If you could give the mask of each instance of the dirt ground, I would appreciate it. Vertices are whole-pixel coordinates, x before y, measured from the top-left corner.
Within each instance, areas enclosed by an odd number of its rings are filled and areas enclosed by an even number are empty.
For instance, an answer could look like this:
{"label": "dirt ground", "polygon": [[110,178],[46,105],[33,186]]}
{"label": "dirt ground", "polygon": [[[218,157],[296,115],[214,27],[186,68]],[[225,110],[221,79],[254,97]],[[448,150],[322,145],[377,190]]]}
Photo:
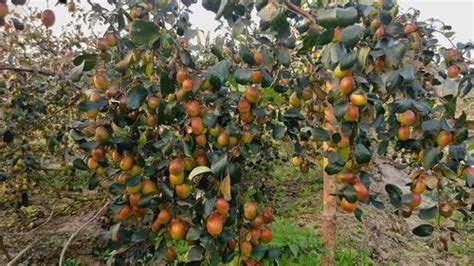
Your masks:
{"label": "dirt ground", "polygon": [[[353,214],[349,214],[338,211],[337,216],[337,249],[349,248],[367,252],[372,260],[377,265],[474,265],[474,225],[472,221],[464,227],[465,231],[461,234],[454,236],[454,241],[450,242],[448,251],[437,252],[433,247],[433,241],[437,238],[436,231],[432,237],[423,238],[413,235],[411,231],[415,226],[423,222],[415,213],[409,218],[403,218],[397,215],[389,206],[388,199],[384,190],[385,185],[389,183],[404,187],[404,181],[408,171],[399,169],[391,164],[392,160],[377,158],[374,176],[380,182],[372,182],[370,190],[376,192],[381,192],[380,197],[385,203],[386,209],[382,210],[367,206],[362,207],[364,212],[362,222],[358,222]],[[313,213],[321,213],[323,203],[319,202],[322,197],[320,190],[302,200],[301,196],[305,197],[305,191],[316,183],[321,182],[317,176],[314,180],[303,178],[283,180],[274,190],[282,189],[284,191],[273,191],[278,198],[273,201],[275,210],[300,226],[314,229],[320,234],[319,222]],[[428,197],[423,197],[423,206],[430,206],[435,203]],[[282,194],[286,196],[280,198],[277,194]],[[285,173],[292,170],[286,168]],[[293,202],[301,202],[294,205]],[[354,265],[360,265],[357,261]]]}
{"label": "dirt ground", "polygon": [[[53,203],[46,201],[39,197],[31,199],[35,206],[21,209],[10,208],[0,205],[0,217],[2,217],[0,224],[0,234],[3,238],[3,245],[5,249],[0,251],[0,265],[5,265],[23,250],[27,249],[19,261],[24,265],[57,265],[59,260],[60,254],[69,237],[81,226],[92,218],[101,207],[101,201],[88,201],[75,206],[71,206],[72,200],[63,200]],[[67,257],[74,257],[76,261],[80,261],[87,265],[98,265],[97,259],[91,257],[96,240],[103,231],[100,218],[92,220],[77,236],[68,248]],[[6,253],[8,253],[8,259]]]}

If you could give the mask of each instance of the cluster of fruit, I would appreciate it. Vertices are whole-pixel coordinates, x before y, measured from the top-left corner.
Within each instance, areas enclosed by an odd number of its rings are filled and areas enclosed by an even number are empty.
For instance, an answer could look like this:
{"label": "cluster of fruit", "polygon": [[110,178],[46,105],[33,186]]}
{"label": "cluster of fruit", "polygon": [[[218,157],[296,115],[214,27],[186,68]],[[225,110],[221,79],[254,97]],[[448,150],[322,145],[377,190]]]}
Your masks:
{"label": "cluster of fruit", "polygon": [[[272,234],[267,225],[272,221],[272,211],[267,208],[259,212],[256,202],[250,200],[240,207],[239,193],[231,194],[222,190],[224,181],[216,174],[210,174],[213,161],[224,154],[231,155],[232,166],[224,165],[233,185],[237,186],[240,178],[240,167],[234,166],[243,162],[241,155],[254,142],[259,145],[265,119],[264,113],[255,115],[254,111],[261,103],[262,93],[260,89],[263,72],[257,68],[251,69],[251,81],[244,92],[232,92],[227,96],[221,96],[225,101],[225,118],[219,117],[219,104],[205,99],[219,93],[209,79],[192,68],[182,66],[175,69],[169,81],[177,88],[171,93],[147,92],[139,105],[131,107],[130,102],[138,88],[123,88],[120,82],[111,81],[115,72],[102,69],[92,76],[94,89],[89,92],[84,112],[88,120],[81,129],[83,136],[95,143],[85,164],[92,174],[100,178],[115,176],[114,186],[124,188],[113,209],[115,221],[138,226],[148,215],[152,215],[151,230],[162,239],[169,239],[164,257],[168,262],[177,259],[177,253],[172,241],[186,240],[189,229],[207,231],[208,235],[217,239],[224,230],[232,232],[225,243],[218,243],[222,255],[235,252],[236,247],[251,262],[251,249],[271,241]],[[126,63],[120,62],[112,66],[122,74],[137,66],[147,65],[143,61],[154,63],[154,51],[131,51]],[[109,53],[113,53],[117,44],[117,36],[110,32],[97,40],[98,58],[108,65]],[[206,215],[193,213],[187,206],[195,206],[211,201],[209,193],[216,197],[214,210]],[[197,177],[190,178],[191,172],[200,167],[207,170]],[[262,65],[261,53],[254,52],[255,65]],[[117,124],[116,116],[121,116],[126,120],[127,126]],[[156,75],[152,71],[145,74],[154,83]],[[120,142],[122,138],[130,139],[125,148]],[[207,197],[203,198],[201,193],[206,193]],[[109,115],[115,116],[111,122]],[[199,216],[190,222],[191,217]],[[174,109],[168,110],[171,105]]]}
{"label": "cluster of fruit", "polygon": [[[54,12],[50,9],[46,9],[42,11],[41,16],[41,21],[44,26],[49,28],[50,27],[54,25],[55,21],[55,16]],[[7,5],[6,0],[0,0],[0,26],[8,25],[10,24],[6,24],[6,20],[5,19],[10,12],[9,6]],[[11,0],[12,4],[17,6],[21,6],[25,5],[27,1],[25,0]]]}

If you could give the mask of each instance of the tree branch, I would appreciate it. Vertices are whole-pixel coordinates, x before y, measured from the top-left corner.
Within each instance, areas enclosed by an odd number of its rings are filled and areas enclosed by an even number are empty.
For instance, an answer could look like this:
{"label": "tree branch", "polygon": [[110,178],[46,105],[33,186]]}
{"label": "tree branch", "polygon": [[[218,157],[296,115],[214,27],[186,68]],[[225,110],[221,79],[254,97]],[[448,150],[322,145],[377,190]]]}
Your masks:
{"label": "tree branch", "polygon": [[24,72],[49,76],[55,77],[60,80],[63,80],[70,81],[72,86],[79,90],[84,90],[83,88],[77,85],[68,77],[64,75],[50,71],[44,70],[37,70],[29,68],[18,67],[8,66],[0,66],[0,71],[9,71],[20,72]]}
{"label": "tree branch", "polygon": [[[19,259],[31,248],[40,240],[40,238],[36,238],[38,239],[33,240],[28,246],[21,251],[11,260],[9,262],[7,265],[7,266],[11,266],[16,264]],[[31,234],[36,231],[43,226],[49,222],[53,216],[55,207],[53,205],[53,208],[49,216],[46,221],[41,224],[35,228],[26,233],[25,235]]]}
{"label": "tree branch", "polygon": [[309,13],[299,7],[291,2],[291,0],[285,0],[284,2],[286,6],[287,6],[289,10],[297,14],[301,15],[311,21],[313,27],[315,27],[317,24],[315,17]]}
{"label": "tree branch", "polygon": [[108,206],[110,202],[108,200],[105,205],[94,215],[87,221],[74,232],[67,241],[62,250],[61,255],[60,253],[59,265],[63,265],[65,255],[68,247],[72,241],[75,236],[85,227],[91,222]]}

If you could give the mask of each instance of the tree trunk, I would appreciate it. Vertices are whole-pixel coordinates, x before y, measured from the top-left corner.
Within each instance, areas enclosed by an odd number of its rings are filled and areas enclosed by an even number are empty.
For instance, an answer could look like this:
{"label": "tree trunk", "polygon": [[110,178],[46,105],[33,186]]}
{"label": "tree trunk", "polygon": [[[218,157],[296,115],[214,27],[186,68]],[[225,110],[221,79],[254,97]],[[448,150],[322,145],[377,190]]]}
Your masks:
{"label": "tree trunk", "polygon": [[327,174],[324,170],[324,167],[328,164],[327,158],[323,158],[322,166],[323,176],[323,211],[321,219],[322,234],[324,251],[322,259],[322,266],[330,266],[334,265],[335,248],[336,218],[336,198],[334,195],[336,192],[336,186],[335,177]]}
{"label": "tree trunk", "polygon": [[[335,176],[328,175],[324,170],[328,163],[328,159],[323,156],[320,163],[323,179],[323,211],[321,219],[321,224],[323,243],[324,251],[322,259],[322,266],[330,266],[334,265],[335,251],[336,225],[336,197],[335,195],[337,190]],[[324,128],[330,131],[335,131],[336,118],[335,117],[331,105],[326,101],[325,120]],[[329,92],[334,87],[338,85],[336,80],[326,81],[325,89]],[[329,152],[331,149],[326,142],[321,147],[324,152]]]}

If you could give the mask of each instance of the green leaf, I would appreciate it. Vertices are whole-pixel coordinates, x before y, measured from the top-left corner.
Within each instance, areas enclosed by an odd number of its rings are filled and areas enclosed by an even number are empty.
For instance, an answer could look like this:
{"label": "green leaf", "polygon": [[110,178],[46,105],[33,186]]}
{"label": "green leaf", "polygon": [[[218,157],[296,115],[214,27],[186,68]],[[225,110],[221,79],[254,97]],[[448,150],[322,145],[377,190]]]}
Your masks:
{"label": "green leaf", "polygon": [[362,215],[363,213],[361,209],[360,208],[356,208],[355,212],[354,213],[354,214],[356,218],[359,222],[362,222]]}
{"label": "green leaf", "polygon": [[79,146],[81,149],[89,151],[99,146],[99,143],[95,141],[86,141],[88,142],[84,142],[80,144],[79,145]]}
{"label": "green leaf", "polygon": [[398,67],[400,64],[402,60],[405,53],[405,48],[404,44],[400,43],[398,44],[390,47],[386,47],[385,46],[384,51],[386,58],[386,59],[392,67]]}
{"label": "green leaf", "polygon": [[286,66],[290,66],[289,65],[291,61],[290,55],[287,49],[282,47],[278,47],[280,48],[275,49],[276,57],[279,63]]}
{"label": "green leaf", "polygon": [[203,246],[197,245],[190,248],[186,256],[187,258],[187,262],[200,261],[203,259],[203,255],[206,250]]}
{"label": "green leaf", "polygon": [[202,6],[206,9],[215,13],[217,12],[221,3],[221,0],[203,0],[202,2]]}
{"label": "green leaf", "polygon": [[144,241],[148,238],[148,233],[141,229],[136,229],[133,233],[131,238],[131,242],[134,243],[136,243]]}
{"label": "green leaf", "polygon": [[223,83],[227,81],[229,75],[229,71],[230,67],[229,63],[227,60],[223,60],[221,61],[215,65],[208,68],[205,74],[206,78],[210,79],[213,76],[218,77],[221,81]]}
{"label": "green leaf", "polygon": [[126,99],[127,101],[127,107],[131,109],[138,109],[144,102],[147,96],[147,91],[144,87],[140,86],[135,88],[130,89],[127,93]]}
{"label": "green leaf", "polygon": [[342,34],[341,41],[344,46],[349,49],[354,47],[359,41],[362,38],[363,34],[363,28],[359,25],[354,25],[346,27],[342,30]]}
{"label": "green leaf", "polygon": [[136,175],[134,176],[133,176],[127,179],[126,184],[126,185],[131,187],[134,186],[135,186],[142,182],[143,178],[141,175]]}
{"label": "green leaf", "polygon": [[206,166],[199,166],[195,168],[190,172],[188,179],[189,178],[191,181],[195,176],[210,172],[212,172],[212,170]]}
{"label": "green leaf", "polygon": [[97,54],[85,54],[77,56],[73,59],[73,63],[75,66],[79,66],[82,64],[84,64],[84,66],[82,70],[83,71],[85,72],[94,69],[97,61]]}
{"label": "green leaf", "polygon": [[79,158],[78,158],[73,161],[72,160],[72,164],[76,169],[83,170],[87,170],[87,166],[85,162],[83,162],[85,161]]}
{"label": "green leaf", "polygon": [[84,69],[85,63],[85,61],[81,61],[83,62],[79,65],[75,67],[71,70],[70,77],[71,80],[76,82],[80,80],[82,76],[82,73]]}
{"label": "green leaf", "polygon": [[358,164],[362,164],[370,162],[372,155],[371,151],[364,146],[364,145],[360,143],[356,145],[355,150],[355,157],[356,161]]}
{"label": "green leaf", "polygon": [[357,9],[354,7],[348,7],[346,8],[337,8],[336,11],[336,16],[337,24],[342,27],[345,27],[353,24],[357,22],[358,22],[359,18]]}
{"label": "green leaf", "polygon": [[429,134],[432,135],[436,135],[440,128],[440,122],[439,120],[431,119],[432,120],[427,120],[422,122],[421,126],[423,133]]}
{"label": "green leaf", "polygon": [[290,35],[290,26],[287,20],[287,17],[285,13],[283,12],[282,12],[274,19],[270,23],[273,29],[278,32],[280,36]]}
{"label": "green leaf", "polygon": [[226,167],[228,159],[227,153],[222,154],[217,160],[212,163],[211,168],[212,172],[217,176],[221,176],[223,173]]}
{"label": "green leaf", "polygon": [[318,24],[325,28],[335,28],[337,25],[337,10],[335,9],[319,9],[316,16],[318,19]]}
{"label": "green leaf", "polygon": [[331,42],[333,38],[334,34],[334,29],[327,29],[327,30],[322,33],[322,34],[318,36],[316,40],[315,45],[322,46],[327,44]]}
{"label": "green leaf", "polygon": [[272,1],[271,1],[269,2],[257,12],[258,18],[259,16],[262,21],[271,21],[277,17],[280,13],[280,11],[277,5]]}
{"label": "green leaf", "polygon": [[424,225],[420,225],[414,228],[412,232],[416,235],[421,237],[425,237],[429,236],[433,233],[434,229],[435,228],[431,225],[427,224],[422,224]]}
{"label": "green leaf", "polygon": [[100,180],[96,174],[95,174],[91,176],[88,181],[88,189],[90,190],[94,190],[99,185],[100,181]]}
{"label": "green leaf", "polygon": [[300,51],[311,51],[311,49],[316,45],[318,38],[319,40],[319,34],[315,31],[311,31],[313,32],[309,32],[307,36],[304,39],[302,43],[302,49],[301,47]]}
{"label": "green leaf", "polygon": [[335,152],[331,152],[328,156],[328,164],[325,169],[326,173],[330,175],[336,174],[342,171],[345,165],[345,161],[336,153]]}
{"label": "green leaf", "polygon": [[355,51],[353,51],[353,52],[343,57],[340,61],[340,69],[343,71],[349,69],[350,69],[357,63],[358,59],[358,53]]}
{"label": "green leaf", "polygon": [[108,104],[108,100],[104,98],[102,98],[97,101],[94,102],[90,101],[86,101],[80,102],[77,106],[78,110],[82,112],[86,112],[90,110],[98,110],[104,107]]}
{"label": "green leaf", "polygon": [[433,218],[436,214],[438,210],[438,209],[436,205],[433,206],[428,208],[420,209],[418,215],[420,219],[425,220],[429,220]]}
{"label": "green leaf", "polygon": [[385,82],[385,86],[388,93],[393,94],[394,94],[396,89],[402,84],[402,79],[399,73],[399,71],[392,71],[387,77],[386,81]]}
{"label": "green leaf", "polygon": [[258,260],[262,260],[266,253],[268,249],[268,247],[260,245],[258,246],[252,250],[252,254],[254,258]]}
{"label": "green leaf", "polygon": [[153,22],[145,20],[139,20],[139,19],[133,21],[130,28],[130,39],[134,42],[138,44],[146,44],[150,45],[159,38],[159,29]]}
{"label": "green leaf", "polygon": [[113,183],[109,188],[109,192],[114,196],[118,196],[122,194],[123,193],[125,189],[125,185],[116,183]]}
{"label": "green leaf", "polygon": [[166,95],[174,92],[175,90],[175,85],[173,81],[169,78],[168,73],[162,72],[160,76],[160,90],[162,94]]}
{"label": "green leaf", "polygon": [[345,198],[348,202],[353,203],[355,203],[357,200],[357,195],[355,190],[353,186],[346,186],[342,189],[341,193],[343,198]]}
{"label": "green leaf", "polygon": [[86,170],[88,169],[86,164],[82,159],[78,158],[73,161],[73,166],[77,169],[82,170]]}
{"label": "green leaf", "polygon": [[210,198],[212,199],[208,199],[205,201],[203,217],[206,218],[211,214],[215,207],[215,205],[216,199],[214,198]]}
{"label": "green leaf", "polygon": [[443,153],[437,149],[433,147],[430,148],[426,149],[425,148],[423,159],[423,166],[427,169],[429,169],[435,164],[442,158]]}
{"label": "green leaf", "polygon": [[171,199],[174,197],[174,193],[173,189],[168,186],[165,182],[158,182],[158,186],[159,186],[161,191]]}
{"label": "green leaf", "polygon": [[188,241],[193,241],[198,240],[203,232],[200,228],[191,227],[187,232],[185,240],[186,239]]}
{"label": "green leaf", "polygon": [[317,127],[312,129],[312,134],[317,141],[326,141],[330,139],[330,137],[328,133],[323,128]]}
{"label": "green leaf", "polygon": [[403,193],[401,189],[398,187],[392,184],[387,184],[385,187],[385,189],[389,196],[391,204],[396,207],[399,207],[401,204],[401,198]]}
{"label": "green leaf", "polygon": [[385,208],[384,204],[381,200],[376,197],[370,197],[370,201],[375,208],[382,210]]}
{"label": "green leaf", "polygon": [[251,73],[253,72],[249,69],[236,69],[234,72],[234,77],[237,83],[242,84],[248,84],[251,78]]}

